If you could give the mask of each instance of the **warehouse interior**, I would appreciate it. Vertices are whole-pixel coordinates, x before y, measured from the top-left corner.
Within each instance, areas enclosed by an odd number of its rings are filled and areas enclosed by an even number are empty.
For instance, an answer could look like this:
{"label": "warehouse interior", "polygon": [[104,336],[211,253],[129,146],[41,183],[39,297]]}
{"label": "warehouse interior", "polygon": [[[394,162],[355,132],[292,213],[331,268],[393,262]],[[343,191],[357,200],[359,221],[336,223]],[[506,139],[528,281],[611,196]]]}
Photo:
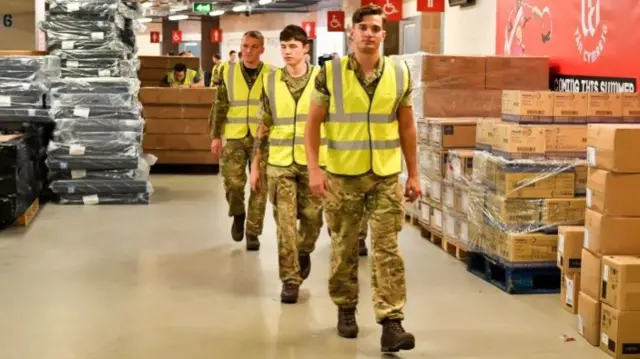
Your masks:
{"label": "warehouse interior", "polygon": [[[630,358],[640,358],[640,241],[640,196],[635,189],[640,183],[640,95],[636,91],[639,67],[627,54],[639,41],[633,29],[640,17],[640,5],[633,1],[469,0],[3,0],[0,4],[0,319],[0,359],[133,358],[381,358]],[[299,25],[309,37],[309,65],[322,67],[353,55],[354,12],[369,3],[383,8],[386,18],[379,54],[406,66],[410,78],[420,197],[414,202],[404,200],[398,244],[404,264],[407,296],[402,326],[415,337],[415,348],[397,353],[381,352],[381,324],[376,323],[373,268],[383,255],[372,242],[371,229],[365,240],[369,253],[358,258],[358,339],[346,339],[335,333],[339,313],[330,293],[335,239],[342,234],[329,233],[326,217],[311,258],[311,274],[301,285],[297,304],[283,302],[279,274],[279,236],[272,197],[268,200],[259,251],[249,250],[248,240],[235,241],[221,157],[213,151],[213,123],[219,100],[215,71],[239,62],[246,31],[257,30],[264,36],[263,64],[286,69],[279,36],[285,25]],[[172,86],[180,64],[195,75],[189,80],[201,86]],[[397,182],[404,187],[412,179],[405,161]],[[253,192],[246,183],[246,199]]]}

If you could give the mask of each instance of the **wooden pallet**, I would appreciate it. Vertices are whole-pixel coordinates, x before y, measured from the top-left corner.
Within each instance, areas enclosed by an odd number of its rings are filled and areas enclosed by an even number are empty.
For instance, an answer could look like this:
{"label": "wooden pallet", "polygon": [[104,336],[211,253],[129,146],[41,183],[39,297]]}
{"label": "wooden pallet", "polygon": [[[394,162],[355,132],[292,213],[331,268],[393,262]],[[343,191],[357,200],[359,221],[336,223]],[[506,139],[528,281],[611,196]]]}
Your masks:
{"label": "wooden pallet", "polygon": [[475,252],[468,252],[468,259],[467,270],[473,274],[510,294],[541,294],[560,293],[561,275],[560,270],[555,265],[551,265],[542,267],[515,267],[503,262],[495,260],[484,254]]}
{"label": "wooden pallet", "polygon": [[31,222],[35,219],[40,209],[40,203],[37,198],[27,209],[24,214],[17,219],[14,225],[20,227],[25,227],[29,226]]}
{"label": "wooden pallet", "polygon": [[412,214],[405,213],[405,221],[414,226],[417,227],[419,226],[419,220],[418,218],[411,215]]}
{"label": "wooden pallet", "polygon": [[463,246],[455,241],[447,238],[443,238],[441,244],[441,248],[448,253],[456,258],[461,261],[466,261],[467,257],[467,249]]}

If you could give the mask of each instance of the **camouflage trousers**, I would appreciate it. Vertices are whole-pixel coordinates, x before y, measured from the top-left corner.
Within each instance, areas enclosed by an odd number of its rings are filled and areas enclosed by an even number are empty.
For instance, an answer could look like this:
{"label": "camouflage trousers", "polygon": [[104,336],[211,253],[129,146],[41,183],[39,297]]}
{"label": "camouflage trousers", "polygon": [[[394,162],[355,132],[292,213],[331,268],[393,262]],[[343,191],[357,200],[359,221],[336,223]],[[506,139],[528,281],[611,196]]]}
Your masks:
{"label": "camouflage trousers", "polygon": [[313,252],[323,224],[322,211],[322,199],[311,194],[309,186],[309,180],[306,166],[294,164],[288,167],[268,166],[267,171],[268,175],[269,199],[272,204],[277,230],[278,252],[279,258],[279,274],[282,282],[300,285],[303,281],[300,275],[300,268],[298,258],[299,254],[309,254]]}
{"label": "camouflage trousers", "polygon": [[340,307],[355,308],[358,302],[358,239],[364,216],[368,212],[371,232],[373,304],[378,323],[386,319],[404,319],[403,310],[406,298],[404,262],[398,250],[398,234],[402,229],[404,220],[403,195],[397,176],[382,177],[369,173],[361,176],[351,177],[328,174],[328,190],[324,205],[328,223],[332,236],[331,271],[329,282],[329,292],[334,303]]}
{"label": "camouflage trousers", "polygon": [[[222,150],[221,159],[221,169],[226,196],[229,207],[229,216],[241,215],[247,213],[246,226],[246,233],[257,236],[261,235],[263,230],[263,225],[266,208],[266,195],[265,191],[257,192],[251,191],[249,199],[248,208],[245,213],[245,196],[247,180],[247,171],[250,167],[253,151],[254,137],[248,136],[242,139],[237,139],[227,140]],[[266,174],[264,174],[263,183],[266,183]],[[264,163],[259,167],[266,168]]]}

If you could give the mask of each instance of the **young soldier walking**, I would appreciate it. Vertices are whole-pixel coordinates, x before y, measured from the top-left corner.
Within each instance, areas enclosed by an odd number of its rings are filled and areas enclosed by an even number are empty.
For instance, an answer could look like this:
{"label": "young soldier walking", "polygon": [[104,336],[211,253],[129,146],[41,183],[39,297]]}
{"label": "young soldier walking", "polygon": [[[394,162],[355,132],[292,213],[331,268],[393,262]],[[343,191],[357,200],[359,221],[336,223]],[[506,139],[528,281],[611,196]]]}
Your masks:
{"label": "young soldier walking", "polygon": [[[310,255],[313,251],[323,224],[322,213],[322,199],[310,193],[304,139],[305,128],[315,77],[319,70],[304,59],[309,50],[307,33],[299,26],[289,25],[280,32],[280,47],[285,67],[269,74],[263,79],[264,89],[261,110],[258,117],[261,121],[256,140],[256,147],[251,174],[251,185],[254,191],[263,191],[266,184],[261,180],[262,170],[258,165],[268,153],[268,188],[269,198],[272,203],[277,230],[280,278],[282,282],[281,301],[285,303],[296,303],[298,299],[299,287],[308,276],[311,268]],[[320,162],[325,159],[321,153]],[[301,224],[298,230],[298,218]]]}
{"label": "young soldier walking", "polygon": [[[327,63],[316,79],[316,89],[310,108],[305,139],[311,190],[316,195],[325,197],[324,208],[332,235],[332,258],[329,290],[333,301],[338,307],[338,335],[354,339],[358,334],[356,308],[358,301],[358,262],[357,257],[358,231],[352,229],[360,227],[366,210],[371,227],[373,300],[377,323],[382,325],[381,348],[385,353],[414,349],[415,337],[404,330],[401,324],[406,297],[404,263],[398,248],[398,233],[403,227],[403,195],[398,175],[401,171],[402,153],[405,158],[409,174],[404,195],[410,201],[416,200],[420,194],[417,166],[416,131],[412,116],[410,73],[406,64],[380,55],[379,48],[385,37],[383,9],[375,5],[366,5],[356,11],[352,19],[353,54]],[[318,160],[321,124],[324,120],[327,146],[326,165],[327,178],[320,169]]]}
{"label": "young soldier walking", "polygon": [[[245,188],[247,180],[247,170],[252,156],[254,141],[258,125],[256,115],[259,109],[263,75],[269,73],[270,67],[259,59],[264,50],[264,36],[258,31],[247,31],[242,38],[242,60],[237,62],[225,62],[214,81],[217,88],[217,97],[215,109],[212,113],[212,137],[211,152],[221,158],[221,168],[227,201],[229,205],[229,216],[234,217],[231,232],[232,238],[236,241],[241,241],[245,235],[245,219],[246,221],[246,250],[259,250],[260,244],[258,237],[262,233],[266,202],[266,194],[251,191],[248,208],[245,212]],[[221,139],[224,134],[226,142],[223,149]]]}

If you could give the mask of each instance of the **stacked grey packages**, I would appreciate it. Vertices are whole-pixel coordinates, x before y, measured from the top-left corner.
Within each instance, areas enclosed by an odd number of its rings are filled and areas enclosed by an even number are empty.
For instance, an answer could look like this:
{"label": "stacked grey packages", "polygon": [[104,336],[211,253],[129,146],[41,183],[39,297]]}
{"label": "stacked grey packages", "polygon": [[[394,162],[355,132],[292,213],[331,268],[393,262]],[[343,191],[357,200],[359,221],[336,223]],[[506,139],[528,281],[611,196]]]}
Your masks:
{"label": "stacked grey packages", "polygon": [[48,148],[47,166],[50,172],[51,190],[62,204],[149,204],[153,189],[149,181],[149,170],[155,159],[142,153],[142,140],[144,123],[138,98],[140,83],[135,77],[137,61],[133,25],[138,14],[137,4],[121,0],[51,0],[47,20],[40,25],[47,34],[47,45],[51,52],[61,58],[63,68],[62,72],[63,78],[53,82],[50,90],[51,110],[56,128]]}

